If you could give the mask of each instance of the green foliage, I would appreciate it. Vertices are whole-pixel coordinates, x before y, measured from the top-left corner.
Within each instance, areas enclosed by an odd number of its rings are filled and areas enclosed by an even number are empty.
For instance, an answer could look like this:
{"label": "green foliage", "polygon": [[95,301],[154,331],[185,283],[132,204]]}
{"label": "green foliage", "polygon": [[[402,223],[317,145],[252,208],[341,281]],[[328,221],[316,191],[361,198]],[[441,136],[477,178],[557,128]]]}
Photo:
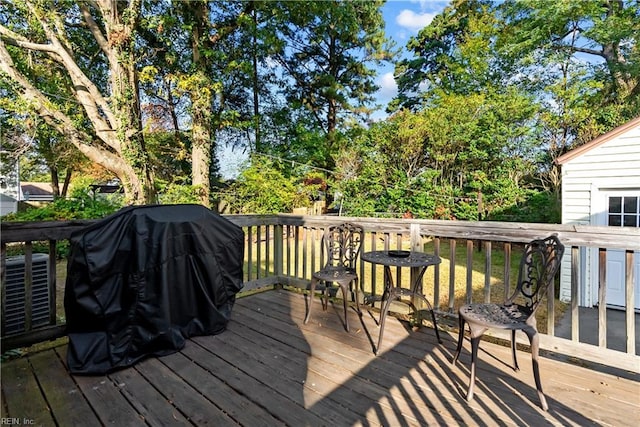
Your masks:
{"label": "green foliage", "polygon": [[94,196],[90,188],[87,180],[79,180],[74,186],[68,199],[60,198],[41,207],[30,207],[24,211],[6,215],[2,217],[2,221],[59,221],[79,219],[97,219],[102,218],[116,211],[122,207],[121,195],[98,195]]}
{"label": "green foliage", "polygon": [[241,171],[238,180],[220,194],[221,201],[227,204],[232,212],[242,213],[269,214],[291,212],[294,207],[302,207],[309,206],[311,202],[309,198],[308,187],[305,191],[304,184],[294,177],[287,177],[273,160],[260,156],[256,156],[251,159],[250,165]]}
{"label": "green foliage", "polygon": [[[554,159],[640,113],[638,27],[640,12],[637,2],[510,0],[454,0],[406,45],[412,56],[395,64],[399,95],[391,109],[394,115],[365,129],[353,124],[367,116],[376,87],[373,66],[393,56],[385,35],[380,2],[303,1],[293,2],[141,2],[138,8],[105,16],[92,2],[56,1],[46,10],[47,2],[8,2],[0,23],[3,27],[3,44],[18,69],[43,96],[39,118],[34,113],[34,101],[21,98],[25,91],[6,67],[0,78],[0,102],[2,134],[17,158],[28,138],[33,146],[21,157],[23,173],[42,178],[46,171],[54,177],[80,165],[79,148],[94,161],[121,173],[131,167],[140,169],[121,181],[151,187],[153,178],[162,203],[200,203],[218,169],[212,154],[220,143],[243,146],[287,161],[281,163],[256,157],[223,196],[234,212],[261,213],[286,212],[322,197],[339,199],[344,212],[356,215],[402,215],[408,211],[423,218],[538,220],[557,222],[560,178]],[[66,219],[105,216],[116,201],[95,199],[88,193],[20,214],[22,219]],[[119,13],[123,24],[136,24],[130,33],[112,34],[107,51],[121,55],[127,72],[119,76],[82,19],[91,15],[99,28],[112,28],[110,21]],[[50,50],[58,44],[48,41],[57,34],[76,62],[71,73]],[[142,93],[126,81],[137,73]],[[599,56],[598,61],[577,60],[576,54]],[[321,174],[296,165],[301,163],[322,169]],[[112,141],[109,135],[127,136],[127,141]],[[146,121],[144,135],[138,127],[140,116]],[[150,103],[140,107],[137,97]],[[36,168],[44,163],[50,171]]]}
{"label": "green foliage", "polygon": [[175,183],[172,183],[165,186],[159,185],[158,197],[160,204],[199,204],[201,199],[201,187],[192,185],[183,185]]}
{"label": "green foliage", "polygon": [[528,190],[521,201],[513,201],[502,206],[498,206],[490,213],[486,219],[494,221],[509,221],[520,222],[543,223],[561,223],[561,215],[560,202],[555,194],[547,191],[542,191]]}
{"label": "green foliage", "polygon": [[384,122],[375,123],[365,130],[354,131],[346,136],[352,143],[337,156],[336,187],[343,196],[342,209],[353,215],[383,215],[399,216],[409,211],[415,216],[422,218],[476,220],[483,218],[495,208],[509,206],[525,199],[536,165],[530,158],[535,151],[535,139],[529,132],[528,123],[536,110],[527,97],[510,90],[505,93],[493,92],[472,95],[444,94],[434,99],[430,107],[418,112],[401,110]]}

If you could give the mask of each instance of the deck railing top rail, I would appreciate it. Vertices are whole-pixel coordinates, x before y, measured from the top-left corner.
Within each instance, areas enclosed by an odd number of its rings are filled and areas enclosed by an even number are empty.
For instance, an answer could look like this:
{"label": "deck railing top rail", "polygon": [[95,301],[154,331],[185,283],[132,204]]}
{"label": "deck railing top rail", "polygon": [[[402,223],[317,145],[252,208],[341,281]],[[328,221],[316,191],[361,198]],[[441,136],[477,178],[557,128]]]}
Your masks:
{"label": "deck railing top rail", "polygon": [[[524,243],[541,236],[556,233],[565,245],[572,246],[603,247],[613,249],[640,250],[640,228],[595,226],[564,224],[517,223],[482,221],[460,221],[409,219],[386,219],[359,217],[315,216],[304,216],[287,214],[275,215],[225,215],[226,218],[240,227],[266,225],[285,225],[323,228],[327,226],[345,221],[355,222],[363,226],[365,230],[386,233],[410,233],[411,227],[420,226],[420,234],[462,239],[499,241]],[[4,243],[27,241],[68,239],[72,231],[81,229],[95,222],[95,220],[79,220],[73,221],[29,222],[1,222],[0,241]]]}

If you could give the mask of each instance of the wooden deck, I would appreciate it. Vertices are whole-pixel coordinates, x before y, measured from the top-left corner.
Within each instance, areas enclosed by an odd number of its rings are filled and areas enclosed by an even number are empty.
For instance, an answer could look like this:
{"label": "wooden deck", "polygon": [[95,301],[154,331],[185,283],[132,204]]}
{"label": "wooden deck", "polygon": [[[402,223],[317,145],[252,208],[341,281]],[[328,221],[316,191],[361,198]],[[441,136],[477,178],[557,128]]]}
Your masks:
{"label": "wooden deck", "polygon": [[163,425],[326,426],[527,425],[637,425],[640,421],[640,383],[636,375],[624,378],[548,358],[541,359],[541,375],[550,410],[547,414],[540,409],[532,374],[530,355],[521,351],[519,359],[521,371],[515,373],[501,361],[510,362],[509,348],[485,342],[481,344],[475,400],[468,404],[463,397],[468,383],[469,346],[467,342],[457,366],[451,365],[456,336],[443,332],[444,345],[438,345],[430,328],[408,331],[401,322],[390,316],[387,322],[384,346],[377,358],[373,355],[372,346],[377,340],[377,330],[373,317],[366,312],[361,322],[354,311],[350,313],[351,333],[345,332],[336,313],[341,313],[341,305],[331,306],[323,313],[317,300],[310,324],[303,325],[304,303],[302,295],[286,291],[271,291],[238,299],[228,329],[221,335],[193,338],[182,351],[166,357],[147,359],[134,367],[103,376],[70,376],[64,367],[66,347],[62,346],[2,364],[2,417],[16,417],[21,424],[70,426],[115,425]]}

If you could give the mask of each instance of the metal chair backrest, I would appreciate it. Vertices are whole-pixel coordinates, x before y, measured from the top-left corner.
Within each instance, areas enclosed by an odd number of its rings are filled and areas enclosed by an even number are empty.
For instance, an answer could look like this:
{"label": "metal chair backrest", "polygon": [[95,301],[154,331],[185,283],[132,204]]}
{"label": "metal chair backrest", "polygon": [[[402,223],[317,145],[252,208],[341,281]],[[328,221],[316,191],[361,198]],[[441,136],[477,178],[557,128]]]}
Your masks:
{"label": "metal chair backrest", "polygon": [[506,304],[518,304],[531,317],[536,311],[540,302],[543,299],[554,280],[555,275],[559,268],[564,251],[564,247],[555,234],[543,239],[536,239],[527,244],[521,260],[520,265],[518,280],[515,291],[507,301]]}
{"label": "metal chair backrest", "polygon": [[324,232],[323,239],[325,245],[326,259],[325,267],[343,267],[355,269],[355,265],[360,253],[364,231],[361,226],[346,222],[342,224],[328,227]]}

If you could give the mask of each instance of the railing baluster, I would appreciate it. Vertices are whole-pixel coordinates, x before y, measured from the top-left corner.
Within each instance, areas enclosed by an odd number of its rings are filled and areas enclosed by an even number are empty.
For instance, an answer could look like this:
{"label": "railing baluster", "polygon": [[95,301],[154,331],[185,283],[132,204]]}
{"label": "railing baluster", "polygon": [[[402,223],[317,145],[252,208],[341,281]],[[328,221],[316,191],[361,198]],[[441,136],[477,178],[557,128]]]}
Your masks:
{"label": "railing baluster", "polygon": [[295,262],[294,273],[295,277],[299,277],[299,273],[300,269],[299,270],[300,255],[299,257],[300,249],[300,226],[295,226],[294,229],[294,256]]}
{"label": "railing baluster", "polygon": [[315,227],[311,229],[311,262],[311,271],[317,271],[318,269],[316,263],[316,252],[317,238],[318,231]]}
{"label": "railing baluster", "polygon": [[505,241],[504,246],[504,267],[503,276],[504,298],[505,302],[509,298],[510,294],[510,285],[511,279],[510,281],[511,271],[511,258],[512,248],[511,243]]}
{"label": "railing baluster", "polygon": [[455,275],[456,253],[456,239],[449,239],[449,243],[450,260],[449,271],[450,275],[449,282],[449,297],[448,304],[449,312],[454,313],[455,293]]}
{"label": "railing baluster", "polygon": [[547,296],[547,334],[552,336],[555,335],[555,279],[554,277],[549,285]]}
{"label": "railing baluster", "polygon": [[257,244],[256,251],[256,279],[260,279],[262,277],[261,273],[262,267],[262,226],[258,225],[256,228],[256,240]]}
{"label": "railing baluster", "polygon": [[[440,305],[440,264],[436,264],[434,267],[434,303],[433,305],[435,310],[438,310]],[[433,242],[434,250],[434,254],[440,258],[440,237],[434,237]]]}
{"label": "railing baluster", "polygon": [[264,265],[265,271],[265,277],[269,277],[271,271],[270,266],[272,262],[270,255],[271,241],[272,241],[271,237],[272,233],[271,234],[272,226],[270,225],[265,225],[265,267]]}
{"label": "railing baluster", "polygon": [[473,285],[472,277],[473,271],[473,251],[474,247],[473,240],[468,239],[466,242],[466,303],[468,304],[472,303]]}
{"label": "railing baluster", "polygon": [[[371,296],[374,297],[377,295],[376,282],[377,284],[376,277],[376,265],[371,263],[370,265],[371,277],[371,281],[370,285],[371,289]],[[377,232],[371,232],[370,235],[371,247],[371,251],[377,250],[376,246],[377,236]]]}
{"label": "railing baluster", "polygon": [[253,259],[253,226],[248,226],[246,231],[247,235],[246,239],[247,245],[247,281],[252,281]]}
{"label": "railing baluster", "polygon": [[284,261],[283,256],[283,226],[279,224],[274,226],[274,257],[273,255],[274,263],[274,268],[273,272],[275,276],[283,276],[283,265]]}
{"label": "railing baluster", "polygon": [[491,299],[491,288],[492,266],[491,262],[492,260],[492,246],[491,241],[484,241],[485,257],[485,269],[484,292],[484,302],[489,303]]}
{"label": "railing baluster", "polygon": [[576,246],[572,246],[571,249],[571,340],[575,342],[579,341],[579,304],[578,298],[579,278],[579,248]]}
{"label": "railing baluster", "polygon": [[[396,278],[395,282],[398,286],[402,286],[402,269],[400,268],[396,268]],[[398,233],[397,235],[396,233],[396,250],[401,250],[402,248],[401,239],[402,241],[402,235]],[[391,240],[391,236],[389,235],[390,240]]]}
{"label": "railing baluster", "polygon": [[606,300],[606,260],[607,256],[605,248],[599,248],[599,277],[598,300],[598,345],[601,347],[606,347],[607,343]]}

